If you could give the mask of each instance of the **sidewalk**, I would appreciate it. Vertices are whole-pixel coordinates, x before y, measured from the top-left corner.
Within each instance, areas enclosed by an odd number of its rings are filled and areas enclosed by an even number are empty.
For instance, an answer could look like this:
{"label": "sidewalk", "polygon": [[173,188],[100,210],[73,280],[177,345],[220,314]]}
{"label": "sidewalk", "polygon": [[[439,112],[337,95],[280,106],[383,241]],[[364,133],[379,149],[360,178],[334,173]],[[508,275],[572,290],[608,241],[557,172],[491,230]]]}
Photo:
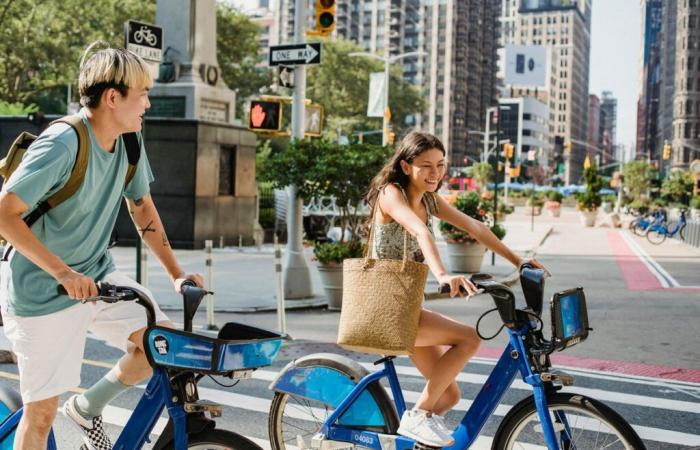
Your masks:
{"label": "sidewalk", "polygon": [[[272,245],[265,245],[258,249],[253,247],[213,249],[213,270],[214,309],[218,312],[252,312],[276,310],[274,259],[274,250]],[[552,230],[551,219],[540,216],[535,218],[534,230],[531,230],[530,218],[519,211],[508,217],[504,224],[507,230],[504,243],[521,255],[531,255],[547,237]],[[162,308],[167,310],[181,309],[181,297],[174,292],[163,270],[153,256],[149,253],[148,268],[148,288],[152,290]],[[315,267],[316,263],[311,261],[312,249],[306,248],[305,255],[309,267],[314,295],[311,299],[285,301],[287,309],[317,307],[325,306],[326,302],[318,272]],[[514,282],[514,266],[500,257],[495,257],[495,265],[491,264],[491,252],[484,257],[482,270],[506,282]],[[186,271],[202,273],[206,277],[205,254],[203,250],[175,250],[177,257]],[[135,272],[136,253],[134,248],[118,247],[111,250],[119,269],[133,276]],[[446,262],[446,245],[438,233],[438,249]],[[431,274],[425,291],[437,291],[437,283]]]}

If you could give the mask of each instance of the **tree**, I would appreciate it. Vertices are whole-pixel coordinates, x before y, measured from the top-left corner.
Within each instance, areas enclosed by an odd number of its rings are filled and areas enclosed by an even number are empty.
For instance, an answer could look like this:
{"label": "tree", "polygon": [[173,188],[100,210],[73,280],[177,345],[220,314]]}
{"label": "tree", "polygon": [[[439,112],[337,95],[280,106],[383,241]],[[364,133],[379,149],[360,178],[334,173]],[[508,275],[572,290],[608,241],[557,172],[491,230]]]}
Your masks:
{"label": "tree", "polygon": [[648,161],[630,161],[623,167],[624,185],[634,199],[638,199],[645,197],[651,185],[651,181],[654,170],[653,166]]}
{"label": "tree", "polygon": [[[355,131],[382,130],[382,118],[368,118],[366,114],[368,101],[370,72],[383,72],[384,66],[382,62],[362,57],[350,57],[349,53],[365,51],[352,41],[340,39],[323,39],[321,64],[307,67],[307,97],[322,105],[326,112],[326,128],[330,138],[335,138],[338,129],[345,135]],[[406,119],[409,115],[420,113],[425,109],[425,103],[418,88],[403,80],[399,63],[390,68],[390,106],[392,114],[391,121],[397,137],[406,127]]]}
{"label": "tree", "polygon": [[478,187],[482,191],[486,191],[488,184],[491,180],[493,176],[494,172],[492,165],[486,162],[480,162],[474,164],[469,170],[469,176],[474,179]]}
{"label": "tree", "polygon": [[259,40],[260,26],[251,21],[249,17],[224,2],[218,2],[217,9],[217,55],[223,79],[229,87],[237,92],[236,103],[237,117],[244,118],[246,114],[243,107],[245,101],[259,94],[261,89],[271,84],[273,72],[268,68],[261,65],[262,60]]}
{"label": "tree", "polygon": [[71,84],[76,92],[79,63],[82,53],[88,44],[96,40],[102,40],[114,46],[123,46],[123,24],[129,17],[153,23],[155,15],[155,0],[94,0],[88,3],[78,0],[5,0],[0,7],[0,59],[0,98],[10,103],[28,104],[34,102],[47,113],[64,113],[67,85]]}
{"label": "tree", "polygon": [[682,170],[672,171],[670,177],[664,180],[662,184],[662,194],[667,197],[673,202],[687,205],[690,199],[694,183],[693,177],[689,172]]}

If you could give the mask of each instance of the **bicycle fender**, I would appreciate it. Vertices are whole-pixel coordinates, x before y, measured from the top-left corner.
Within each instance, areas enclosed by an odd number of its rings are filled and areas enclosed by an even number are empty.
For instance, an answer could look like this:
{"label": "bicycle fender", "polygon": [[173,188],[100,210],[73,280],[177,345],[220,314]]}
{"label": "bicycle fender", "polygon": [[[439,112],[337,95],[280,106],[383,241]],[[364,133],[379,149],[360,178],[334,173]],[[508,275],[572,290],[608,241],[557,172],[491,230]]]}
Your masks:
{"label": "bicycle fender", "polygon": [[330,353],[319,353],[305,356],[289,363],[269,386],[271,390],[322,402],[337,408],[340,403],[361,379],[369,373],[366,369],[356,362],[344,356]]}

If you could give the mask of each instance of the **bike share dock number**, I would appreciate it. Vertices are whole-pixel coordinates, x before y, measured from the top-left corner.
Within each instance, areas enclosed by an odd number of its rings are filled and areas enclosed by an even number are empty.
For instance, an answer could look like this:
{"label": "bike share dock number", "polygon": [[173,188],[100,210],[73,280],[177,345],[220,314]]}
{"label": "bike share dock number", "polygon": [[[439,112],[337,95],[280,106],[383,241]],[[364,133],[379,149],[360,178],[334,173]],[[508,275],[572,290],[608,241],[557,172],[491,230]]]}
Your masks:
{"label": "bike share dock number", "polygon": [[130,20],[125,23],[126,29],[126,48],[146,60],[159,63],[162,59],[163,35],[163,31],[161,27],[150,24]]}

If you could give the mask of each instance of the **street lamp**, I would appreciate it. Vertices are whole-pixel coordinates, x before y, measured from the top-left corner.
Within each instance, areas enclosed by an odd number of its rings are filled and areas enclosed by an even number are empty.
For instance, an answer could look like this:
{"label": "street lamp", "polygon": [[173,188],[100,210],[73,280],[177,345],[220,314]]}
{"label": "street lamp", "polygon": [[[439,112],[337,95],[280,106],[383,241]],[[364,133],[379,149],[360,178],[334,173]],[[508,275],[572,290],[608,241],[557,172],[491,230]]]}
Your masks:
{"label": "street lamp", "polygon": [[389,107],[389,89],[390,71],[389,73],[390,64],[404,58],[426,55],[428,53],[421,51],[417,51],[415,52],[409,52],[387,57],[380,56],[376,54],[367,52],[353,52],[348,55],[352,57],[364,57],[378,60],[384,62],[385,83],[384,98],[384,106],[382,144],[384,146],[388,145],[389,117],[387,110]]}
{"label": "street lamp", "polygon": [[[498,171],[500,140],[500,136],[501,110],[511,110],[510,106],[501,105],[500,103],[495,107],[491,107],[487,109],[487,124],[490,115],[490,111],[497,111],[498,115],[496,135],[496,147],[495,170],[494,197],[494,208],[493,215],[494,227],[497,223],[497,206],[499,175]],[[495,265],[495,252],[492,252],[492,265]],[[504,166],[504,173],[505,171],[505,164]]]}

